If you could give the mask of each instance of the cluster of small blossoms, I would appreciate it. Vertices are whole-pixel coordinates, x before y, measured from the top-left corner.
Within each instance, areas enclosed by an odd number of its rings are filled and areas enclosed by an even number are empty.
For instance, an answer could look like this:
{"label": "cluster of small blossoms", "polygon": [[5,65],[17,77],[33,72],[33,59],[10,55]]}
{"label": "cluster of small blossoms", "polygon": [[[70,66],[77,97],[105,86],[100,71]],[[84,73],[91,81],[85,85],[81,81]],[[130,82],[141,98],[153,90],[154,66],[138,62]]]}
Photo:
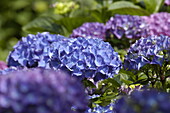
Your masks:
{"label": "cluster of small blossoms", "polygon": [[68,2],[69,1],[65,2],[57,2],[54,4],[53,5],[54,9],[54,13],[57,14],[66,14],[79,8],[79,5],[76,3],[72,1]]}
{"label": "cluster of small blossoms", "polygon": [[[47,53],[47,50],[51,44],[51,43],[56,42],[64,38],[66,38],[60,35],[54,35],[47,33],[49,32],[45,32],[43,33],[39,33],[36,35],[30,34],[26,37],[22,37],[22,40],[20,41],[13,47],[14,49],[10,54],[7,60],[8,60],[8,66],[20,66],[32,68],[32,67],[36,67],[41,65],[43,65],[39,63],[44,63],[46,62],[41,62],[39,61],[44,61],[44,59],[50,59],[44,56],[49,53]],[[43,58],[42,56],[43,55]]]}
{"label": "cluster of small blossoms", "polygon": [[[9,73],[5,76],[1,76],[0,79],[0,113],[84,113],[84,112],[87,108],[87,99],[83,88],[80,82],[64,73],[60,71],[47,70],[41,69],[33,69],[29,70],[25,70],[17,71]],[[76,107],[75,111],[71,110],[72,106],[76,106]]]}
{"label": "cluster of small blossoms", "polygon": [[170,4],[170,0],[165,0],[165,2],[164,3],[169,6]]}
{"label": "cluster of small blossoms", "polygon": [[99,38],[103,40],[105,40],[105,34],[106,30],[105,29],[105,25],[102,23],[94,22],[90,22],[92,23],[85,23],[81,26],[73,30],[72,34],[69,36],[72,38],[82,37],[89,38]]}
{"label": "cluster of small blossoms", "polygon": [[119,39],[120,39],[125,36],[125,37],[130,39],[134,39],[142,37],[144,37],[148,36],[148,28],[147,30],[148,25],[146,23],[140,16],[124,15],[120,15],[116,14],[115,16],[110,18],[110,19],[106,24],[106,37],[110,38],[112,35]]}
{"label": "cluster of small blossoms", "polygon": [[[96,82],[99,80],[108,78],[113,76],[118,73],[121,68],[122,64],[119,58],[118,53],[116,53],[109,43],[104,41],[100,39],[96,39],[82,38],[81,37],[75,38],[66,38],[62,36],[58,35],[52,35],[49,34],[44,36],[44,34],[39,34],[37,35],[31,35],[32,39],[29,34],[28,37],[24,37],[14,48],[14,49],[10,54],[8,60],[8,65],[11,66],[22,66],[30,68],[31,67],[40,67],[54,69],[56,70],[59,69],[69,72],[72,76],[76,76],[81,79],[86,78],[92,79]],[[47,39],[51,37],[52,36],[53,42],[48,42],[48,40]],[[48,38],[43,38],[46,37]]]}
{"label": "cluster of small blossoms", "polygon": [[159,12],[161,13],[156,13],[149,16],[144,16],[142,17],[146,22],[149,26],[149,34],[152,35],[158,35],[162,34],[165,35],[170,36],[170,13],[164,12]]}
{"label": "cluster of small blossoms", "polygon": [[133,44],[128,51],[127,55],[125,57],[124,64],[124,68],[130,70],[134,69],[135,70],[140,70],[140,68],[147,64],[156,64],[162,66],[164,62],[166,62],[170,61],[170,37],[162,35],[156,36],[157,35],[153,36],[149,36],[146,38],[142,38],[136,41],[137,42]]}
{"label": "cluster of small blossoms", "polygon": [[64,69],[64,68],[70,72],[71,72],[72,75],[75,76],[82,78],[92,78],[95,82],[99,80],[104,79],[111,77],[113,77],[113,75],[118,73],[121,68],[121,62],[118,56],[118,53],[116,53],[109,43],[103,41],[99,39],[92,39],[77,37],[79,38],[68,39],[64,41],[61,41],[55,42],[51,45],[52,49],[51,50],[53,54],[52,57],[50,64],[50,67],[53,69]]}
{"label": "cluster of small blossoms", "polygon": [[125,96],[119,99],[115,104],[114,109],[114,113],[168,113],[170,109],[170,95],[168,93],[160,92],[159,92],[155,90],[144,90],[142,91],[135,91],[129,96]]}

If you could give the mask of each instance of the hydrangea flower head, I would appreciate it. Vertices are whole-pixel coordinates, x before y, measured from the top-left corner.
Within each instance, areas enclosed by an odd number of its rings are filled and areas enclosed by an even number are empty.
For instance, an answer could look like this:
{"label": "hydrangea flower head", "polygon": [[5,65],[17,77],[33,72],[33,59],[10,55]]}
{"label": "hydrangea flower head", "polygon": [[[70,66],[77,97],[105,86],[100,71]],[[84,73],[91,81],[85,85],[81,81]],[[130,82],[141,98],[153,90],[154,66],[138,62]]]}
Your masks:
{"label": "hydrangea flower head", "polygon": [[44,58],[47,59],[49,58],[43,57],[41,56],[47,54],[48,54],[47,51],[48,45],[49,47],[51,43],[62,39],[64,38],[66,38],[60,35],[56,35],[50,34],[47,32],[42,32],[44,33],[39,33],[36,35],[30,34],[26,37],[22,37],[22,40],[20,41],[13,47],[14,49],[10,54],[8,58],[8,66],[19,66],[32,67],[36,67],[40,65],[42,65],[40,61],[41,60],[45,61]]}
{"label": "hydrangea flower head", "polygon": [[100,39],[90,39],[78,37],[79,38],[71,38],[64,41],[64,40],[59,41],[52,44],[51,47],[53,47],[51,50],[53,54],[52,53],[52,58],[50,63],[50,67],[53,69],[63,69],[67,70],[74,76],[76,76],[82,78],[91,78],[95,81],[108,78],[113,76],[118,73],[121,68],[121,64],[122,65],[117,52],[114,51],[114,50],[108,42],[105,42]]}
{"label": "hydrangea flower head", "polygon": [[142,17],[146,22],[147,24],[148,22],[149,28],[149,34],[152,35],[158,35],[162,34],[165,35],[170,36],[170,13],[164,12],[159,12],[161,13],[156,13],[151,15],[148,17],[146,16]]}
{"label": "hydrangea flower head", "polygon": [[[100,39],[92,39],[79,37],[77,38],[66,38],[62,36],[58,35],[42,34],[38,34],[38,36],[36,35],[30,35],[34,38],[27,37],[22,39],[14,48],[14,49],[10,54],[8,60],[8,65],[11,66],[17,66],[15,67],[21,66],[29,68],[35,67],[39,67],[58,70],[59,69],[69,72],[72,76],[76,76],[81,79],[85,78],[94,79],[94,81],[96,81],[114,76],[114,74],[117,74],[122,66],[122,64],[119,58],[118,53],[116,53],[109,43],[104,41]],[[51,38],[53,35],[53,37],[49,42],[47,37]],[[31,39],[31,43],[29,42]]]}
{"label": "hydrangea flower head", "polygon": [[103,40],[105,40],[105,30],[106,32],[105,27],[106,26],[102,23],[94,22],[90,22],[92,23],[86,22],[88,23],[85,23],[81,26],[73,30],[72,34],[69,36],[72,38],[82,37],[87,38],[99,38]]}
{"label": "hydrangea flower head", "polygon": [[160,92],[159,92],[155,90],[145,90],[143,91],[135,91],[129,96],[125,96],[119,99],[115,104],[114,109],[114,113],[168,113],[170,109],[170,95],[168,93]]}
{"label": "hydrangea flower head", "polygon": [[110,18],[110,19],[106,24],[106,33],[107,37],[111,37],[111,35],[113,35],[117,38],[120,39],[125,36],[126,38],[130,39],[134,39],[142,37],[146,37],[148,35],[147,32],[148,32],[147,25],[143,19],[139,16],[125,15],[120,15],[116,14],[115,16]]}
{"label": "hydrangea flower head", "polygon": [[137,41],[132,45],[128,51],[127,55],[125,57],[124,64],[124,68],[130,70],[135,69],[133,70],[138,70],[142,67],[147,64],[156,64],[162,66],[164,62],[170,61],[170,37],[162,35],[157,36],[155,35],[153,36],[149,36],[146,38],[142,38]]}
{"label": "hydrangea flower head", "polygon": [[[60,71],[45,70],[39,69],[30,69],[32,70],[23,71],[19,71],[11,73],[10,73],[6,76],[1,76],[0,79],[0,113],[84,113],[82,112],[86,110],[87,103],[85,93],[83,88],[81,84],[75,79]],[[76,111],[71,110],[72,105],[77,107]]]}

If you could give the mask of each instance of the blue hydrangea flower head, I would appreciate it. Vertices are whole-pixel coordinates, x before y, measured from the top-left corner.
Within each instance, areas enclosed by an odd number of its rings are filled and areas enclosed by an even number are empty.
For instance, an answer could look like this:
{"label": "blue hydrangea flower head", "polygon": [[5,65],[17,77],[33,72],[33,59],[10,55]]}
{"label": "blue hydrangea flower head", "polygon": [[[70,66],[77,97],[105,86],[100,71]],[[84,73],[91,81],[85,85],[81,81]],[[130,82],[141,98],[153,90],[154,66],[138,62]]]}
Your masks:
{"label": "blue hydrangea flower head", "polygon": [[122,97],[118,100],[117,101],[114,106],[114,113],[168,113],[170,109],[170,95],[167,93],[163,92],[159,92],[155,90],[146,90],[142,91],[134,91],[130,96],[126,96]]}
{"label": "blue hydrangea flower head", "polygon": [[[73,76],[76,76],[81,79],[87,78],[92,79],[97,82],[99,80],[108,78],[114,76],[114,74],[118,74],[119,71],[122,66],[122,64],[119,58],[118,53],[114,51],[114,50],[108,42],[105,42],[101,39],[92,39],[79,37],[77,38],[66,38],[62,36],[58,35],[52,35],[48,33],[41,33],[43,34],[31,35],[27,36],[29,37],[24,37],[14,48],[14,49],[10,54],[8,60],[8,65],[10,66],[14,66],[16,67],[21,66],[29,68],[35,67],[39,67],[58,70],[58,69],[66,71]],[[49,42],[47,37],[51,39]]]}
{"label": "blue hydrangea flower head", "polygon": [[72,38],[55,42],[51,45],[52,49],[51,48],[52,54],[50,65],[50,68],[55,69],[63,69],[69,71],[72,76],[76,76],[82,79],[83,78],[91,78],[95,81],[115,76],[113,75],[118,73],[121,68],[122,64],[119,58],[118,53],[114,51],[114,50],[108,42],[105,42],[100,39],[90,39],[79,37],[77,38]]}
{"label": "blue hydrangea flower head", "polygon": [[162,66],[164,62],[166,62],[170,61],[170,38],[169,36],[159,35],[160,36],[152,35],[154,36],[149,36],[146,38],[142,38],[136,41],[137,42],[133,44],[128,51],[127,55],[125,57],[124,64],[124,68],[130,70],[134,69],[135,70],[141,70],[139,69],[147,64],[156,64]]}
{"label": "blue hydrangea flower head", "polygon": [[72,34],[69,36],[72,38],[82,37],[87,38],[99,38],[103,40],[105,40],[105,30],[106,32],[105,27],[105,25],[103,23],[93,22],[89,22],[85,23],[81,26],[73,30]]}
{"label": "blue hydrangea flower head", "polygon": [[[59,35],[48,34],[50,33],[46,32],[42,32],[44,33],[39,33],[35,35],[31,34],[30,34],[26,37],[22,37],[22,40],[20,41],[13,47],[14,49],[10,54],[7,60],[8,62],[8,66],[19,66],[32,67],[36,67],[44,64],[40,64],[43,62],[38,62],[43,59],[41,56],[47,54],[48,54],[46,49],[49,47],[52,42],[55,42],[64,38],[66,37]],[[46,59],[48,59],[47,57]]]}
{"label": "blue hydrangea flower head", "polygon": [[[170,36],[170,13],[165,12],[162,12],[158,13],[152,14],[149,16],[144,16],[142,17],[146,22],[148,25],[149,32],[147,32],[151,35],[158,35],[162,34],[165,35]],[[170,0],[169,0],[169,4],[170,2]]]}
{"label": "blue hydrangea flower head", "polygon": [[[86,110],[87,104],[86,96],[83,88],[80,82],[66,74],[60,71],[47,70],[41,69],[32,69],[30,70],[23,70],[10,73],[5,76],[1,76],[0,79],[0,113],[82,113]],[[76,111],[71,110],[72,106],[76,106]]]}
{"label": "blue hydrangea flower head", "polygon": [[148,31],[147,26],[148,26],[144,20],[139,16],[125,15],[120,15],[116,14],[115,16],[110,18],[110,19],[106,24],[106,34],[108,38],[112,36],[112,35],[119,39],[120,39],[125,36],[126,38],[130,39],[134,39],[142,37],[146,37],[148,35],[147,33]]}

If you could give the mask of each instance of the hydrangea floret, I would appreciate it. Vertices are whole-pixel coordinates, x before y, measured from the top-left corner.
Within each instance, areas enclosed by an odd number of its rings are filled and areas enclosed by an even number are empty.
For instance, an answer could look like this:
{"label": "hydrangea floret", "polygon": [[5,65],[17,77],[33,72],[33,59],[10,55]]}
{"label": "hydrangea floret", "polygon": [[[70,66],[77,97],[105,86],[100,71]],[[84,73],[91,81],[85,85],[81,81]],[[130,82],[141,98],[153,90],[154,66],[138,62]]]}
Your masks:
{"label": "hydrangea floret", "polygon": [[142,38],[136,41],[137,42],[133,44],[128,51],[127,55],[125,57],[124,64],[124,68],[130,70],[138,70],[147,64],[155,64],[161,66],[166,62],[169,62],[170,60],[170,37],[168,36],[161,35],[157,36],[158,35],[152,35],[154,36],[149,36],[146,38]]}
{"label": "hydrangea floret", "polygon": [[[0,79],[0,113],[82,113],[86,110],[87,104],[87,100],[86,95],[82,86],[80,82],[61,71],[48,70],[40,69],[33,69],[29,70],[20,71],[9,73],[5,76],[1,76]],[[72,106],[76,106],[76,107],[75,111],[71,110]]]}
{"label": "hydrangea floret", "polygon": [[170,108],[170,95],[167,93],[163,92],[159,92],[155,90],[144,90],[142,91],[134,91],[130,96],[126,96],[122,97],[118,100],[117,101],[114,105],[114,113],[165,113],[169,112]]}
{"label": "hydrangea floret", "polygon": [[95,22],[88,22],[86,23],[85,23],[81,26],[73,30],[72,34],[69,36],[72,38],[82,37],[89,38],[99,38],[103,40],[105,40],[105,36],[106,38],[105,33],[106,32],[105,25],[103,23]]}
{"label": "hydrangea floret", "polygon": [[97,104],[96,103],[96,107],[92,109],[92,108],[87,109],[85,113],[113,113],[113,108],[114,104],[112,103],[108,104],[110,105],[105,106],[101,106]]}
{"label": "hydrangea floret", "polygon": [[106,37],[108,38],[112,37],[112,35],[117,38],[120,39],[123,37],[125,37],[129,39],[136,39],[141,37],[145,37],[149,34],[147,34],[148,30],[147,28],[148,26],[146,22],[139,16],[126,15],[122,15],[116,14],[115,16],[110,18],[110,19],[106,24]]}
{"label": "hydrangea floret", "polygon": [[141,17],[146,21],[146,23],[150,26],[148,27],[149,31],[148,33],[151,35],[159,35],[161,34],[170,36],[170,13],[165,12],[161,12],[159,13],[152,14],[149,16],[145,16]]}

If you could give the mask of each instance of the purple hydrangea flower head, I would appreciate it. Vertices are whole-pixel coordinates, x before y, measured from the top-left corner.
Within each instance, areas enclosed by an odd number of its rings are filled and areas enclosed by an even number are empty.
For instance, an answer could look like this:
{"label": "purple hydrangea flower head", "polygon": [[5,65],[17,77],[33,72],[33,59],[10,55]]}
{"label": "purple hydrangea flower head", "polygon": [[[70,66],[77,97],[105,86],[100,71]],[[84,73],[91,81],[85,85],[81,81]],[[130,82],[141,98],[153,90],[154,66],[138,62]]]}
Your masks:
{"label": "purple hydrangea flower head", "polygon": [[[29,70],[19,71],[11,73],[10,73],[6,76],[1,76],[0,79],[0,113],[83,113],[86,109],[87,104],[86,97],[84,90],[80,82],[64,73],[60,71],[47,70],[41,69],[33,69]],[[76,111],[74,111],[70,108],[73,106],[76,106]]]}
{"label": "purple hydrangea flower head", "polygon": [[[14,49],[10,54],[7,60],[8,60],[8,66],[21,66],[32,67],[36,67],[43,64],[40,64],[45,62],[39,62],[42,61],[47,61],[44,59],[48,59],[49,58],[45,57],[44,58],[45,54],[49,54],[45,51],[47,51],[48,45],[49,47],[51,43],[62,39],[64,38],[66,38],[60,35],[56,35],[50,34],[47,32],[42,32],[44,33],[39,33],[36,35],[30,34],[26,37],[22,37],[22,40],[17,43],[14,47]],[[43,58],[42,56],[43,54]]]}
{"label": "purple hydrangea flower head", "polygon": [[170,4],[170,0],[165,0],[165,2],[164,3],[169,6]]}
{"label": "purple hydrangea flower head", "polygon": [[120,15],[116,14],[115,16],[110,18],[110,19],[106,24],[106,33],[107,37],[111,37],[111,35],[113,35],[117,38],[120,39],[124,36],[129,39],[134,39],[142,37],[146,37],[148,35],[147,33],[148,31],[147,26],[148,26],[144,20],[139,16],[125,15]]}
{"label": "purple hydrangea flower head", "polygon": [[170,36],[170,13],[164,12],[159,12],[161,13],[156,13],[151,15],[147,17],[148,16],[145,16],[141,17],[148,23],[149,27],[149,34],[152,35],[158,35],[162,34],[165,35]]}
{"label": "purple hydrangea flower head", "polygon": [[82,37],[87,38],[99,38],[103,40],[105,40],[105,30],[106,32],[105,27],[106,26],[102,23],[94,22],[88,23],[90,22],[86,23],[85,23],[81,26],[73,30],[72,34],[69,36],[72,38]]}
{"label": "purple hydrangea flower head", "polygon": [[1,61],[0,62],[0,70],[6,69],[7,68],[7,64],[5,62]]}
{"label": "purple hydrangea flower head", "polygon": [[147,38],[142,38],[136,41],[137,42],[133,44],[128,51],[127,55],[125,57],[124,64],[124,68],[130,70],[134,69],[135,70],[140,70],[140,68],[147,64],[156,64],[161,66],[164,64],[162,63],[169,62],[170,60],[170,37],[168,36],[161,35],[157,36],[156,35],[152,36],[148,36]]}
{"label": "purple hydrangea flower head", "polygon": [[167,93],[163,92],[159,92],[155,90],[145,90],[143,91],[135,91],[129,96],[125,96],[120,98],[115,104],[114,109],[114,113],[168,113],[170,109],[170,95]]}
{"label": "purple hydrangea flower head", "polygon": [[100,39],[91,39],[79,37],[77,38],[72,38],[55,42],[51,45],[52,56],[50,64],[50,68],[55,69],[60,69],[69,70],[67,71],[71,73],[71,75],[76,76],[80,78],[85,78],[94,79],[95,82],[99,80],[108,78],[113,76],[118,73],[121,68],[122,64],[119,58],[118,53],[114,51],[114,50],[108,42],[105,42]]}

